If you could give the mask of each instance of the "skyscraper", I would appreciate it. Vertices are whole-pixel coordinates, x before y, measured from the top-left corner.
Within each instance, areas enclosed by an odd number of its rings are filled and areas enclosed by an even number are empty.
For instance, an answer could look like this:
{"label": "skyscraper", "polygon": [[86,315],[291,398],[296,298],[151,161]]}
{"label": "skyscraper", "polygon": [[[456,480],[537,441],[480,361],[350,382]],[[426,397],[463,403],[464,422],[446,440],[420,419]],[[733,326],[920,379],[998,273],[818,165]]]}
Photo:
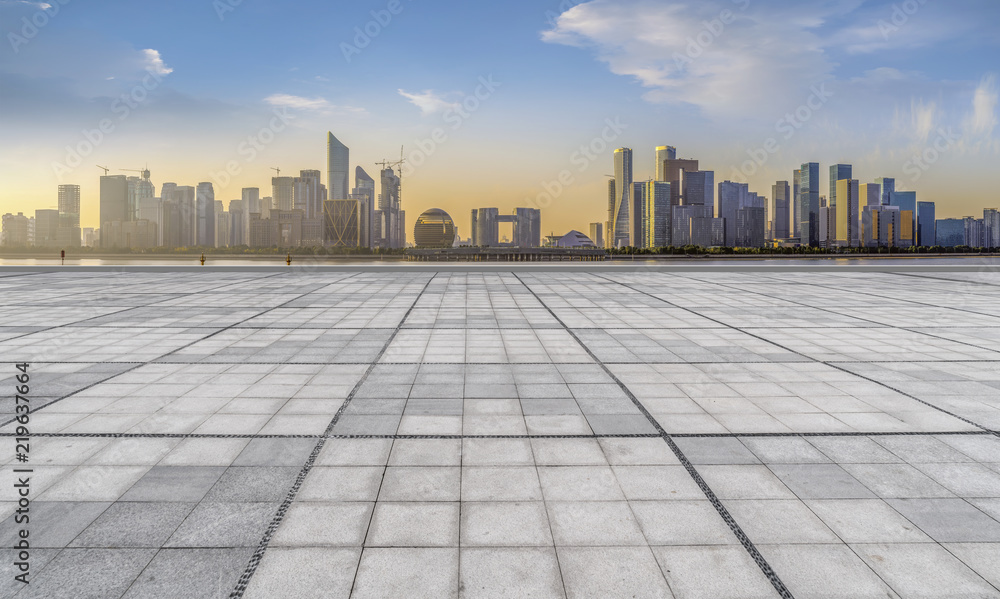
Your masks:
{"label": "skyscraper", "polygon": [[608,214],[604,229],[605,235],[605,248],[610,248],[615,247],[614,229],[616,197],[615,188],[615,180],[613,177],[608,179]]}
{"label": "skyscraper", "polygon": [[128,220],[137,220],[138,216],[139,206],[142,200],[155,197],[155,187],[150,178],[150,172],[147,168],[141,171],[141,177],[131,176],[127,177],[128,187]]}
{"label": "skyscraper", "polygon": [[718,184],[718,202],[716,216],[724,219],[724,245],[735,248],[737,244],[737,213],[741,207],[747,204],[747,197],[749,193],[748,184],[723,181]]}
{"label": "skyscraper", "polygon": [[852,165],[846,164],[836,164],[830,166],[830,171],[829,186],[830,188],[828,206],[835,208],[838,206],[837,184],[840,180],[852,178]]}
{"label": "skyscraper", "polygon": [[71,184],[58,185],[58,210],[61,215],[73,215],[69,217],[73,222],[73,226],[79,227],[80,203],[80,186]]}
{"label": "skyscraper", "polygon": [[630,245],[631,241],[630,218],[631,199],[633,188],[632,165],[632,149],[623,147],[615,150],[614,155],[615,195],[612,221],[613,225],[612,243],[613,247],[622,247]]}
{"label": "skyscraper", "polygon": [[859,182],[855,179],[839,179],[836,184],[837,198],[838,204],[833,209],[835,221],[835,240],[830,240],[842,247],[859,247],[860,243],[859,225],[860,221],[859,210]]}
{"label": "skyscraper", "polygon": [[282,211],[289,211],[295,208],[295,178],[286,176],[280,176],[278,177],[272,177],[272,188],[273,208]]}
{"label": "skyscraper", "polygon": [[789,227],[790,211],[792,203],[790,188],[788,181],[777,181],[772,187],[772,195],[774,203],[774,209],[772,221],[772,237],[775,239],[786,239],[792,236]]}
{"label": "skyscraper", "polygon": [[328,150],[327,168],[328,172],[328,199],[349,199],[349,149],[334,136],[332,132],[328,132],[327,144]]}
{"label": "skyscraper", "polygon": [[202,246],[215,247],[215,231],[216,227],[215,218],[215,204],[214,189],[211,182],[199,182],[197,188],[197,207],[196,244]]}
{"label": "skyscraper", "polygon": [[404,215],[400,205],[400,179],[392,168],[385,168],[380,171],[381,187],[378,203],[384,223],[382,227],[384,236],[384,243],[387,248],[400,248],[405,247],[405,232],[403,220]]}
{"label": "skyscraper", "polygon": [[648,181],[640,185],[645,187],[643,191],[643,236],[642,247],[651,248],[663,247],[671,245],[671,222],[670,183],[662,181]]}
{"label": "skyscraper", "polygon": [[881,205],[885,206],[894,205],[891,199],[892,195],[895,193],[895,179],[883,177],[876,179],[876,183],[881,187]]}
{"label": "skyscraper", "polygon": [[790,223],[790,236],[798,240],[801,236],[800,225],[801,227],[801,220],[799,214],[800,204],[799,200],[801,185],[801,169],[794,169],[793,174],[792,195],[790,205],[791,214]]}
{"label": "skyscraper", "polygon": [[803,163],[800,172],[800,186],[797,204],[798,208],[800,239],[800,245],[815,247],[819,246],[819,163]]}
{"label": "skyscraper", "polygon": [[355,185],[351,197],[360,201],[361,229],[361,246],[371,248],[376,246],[375,217],[375,207],[376,191],[375,180],[369,176],[360,165],[355,168]]}
{"label": "skyscraper", "polygon": [[249,245],[249,238],[251,214],[257,214],[260,219],[264,217],[261,215],[262,209],[259,190],[256,186],[251,188],[242,188],[241,192],[243,225],[242,234],[243,245]]}
{"label": "skyscraper", "polygon": [[881,206],[881,187],[875,183],[859,184],[859,214],[863,213],[864,209],[869,206]]}
{"label": "skyscraper", "polygon": [[632,185],[632,192],[630,198],[631,204],[629,210],[629,246],[636,247],[646,247],[646,237],[645,233],[647,229],[645,220],[646,188],[645,182],[634,182]]}
{"label": "skyscraper", "polygon": [[671,183],[671,206],[678,206],[683,204],[682,197],[683,191],[681,181],[683,171],[699,171],[699,164],[698,160],[690,159],[667,159],[664,163],[664,181]]}
{"label": "skyscraper", "polygon": [[936,238],[936,211],[934,202],[917,202],[917,246],[930,247],[937,245]]}
{"label": "skyscraper", "polygon": [[656,181],[667,181],[666,176],[666,169],[665,160],[676,160],[676,149],[672,146],[659,146],[655,148],[655,167],[654,169]]}
{"label": "skyscraper", "polygon": [[699,205],[711,207],[714,216],[715,196],[714,171],[682,170],[679,174],[680,179],[679,184],[681,188],[681,205]]}
{"label": "skyscraper", "polygon": [[101,241],[102,247],[111,247],[105,244],[106,239],[103,233],[106,226],[110,226],[111,222],[118,221],[120,222],[130,220],[128,201],[129,191],[127,179],[125,175],[105,175],[100,177],[100,225],[102,230]]}
{"label": "skyscraper", "polygon": [[293,207],[304,211],[306,219],[322,218],[324,211],[322,193],[321,174],[319,170],[300,170],[300,176],[293,179]]}

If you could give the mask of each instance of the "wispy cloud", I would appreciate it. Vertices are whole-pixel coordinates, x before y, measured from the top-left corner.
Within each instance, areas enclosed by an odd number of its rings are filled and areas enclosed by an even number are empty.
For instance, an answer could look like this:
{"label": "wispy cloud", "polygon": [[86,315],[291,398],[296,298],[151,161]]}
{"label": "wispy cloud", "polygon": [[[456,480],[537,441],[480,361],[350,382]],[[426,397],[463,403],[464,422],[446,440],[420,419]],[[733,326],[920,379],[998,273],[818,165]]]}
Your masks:
{"label": "wispy cloud", "polygon": [[458,107],[459,103],[448,101],[443,95],[431,90],[415,93],[408,92],[402,89],[397,89],[398,93],[421,110],[422,115],[428,115]]}
{"label": "wispy cloud", "polygon": [[821,41],[809,28],[824,16],[797,8],[795,19],[789,18],[787,7],[779,14],[765,7],[743,10],[749,3],[712,0],[697,2],[654,3],[643,0],[594,0],[574,7],[561,14],[553,28],[542,33],[542,41],[590,49],[616,74],[629,76],[646,88],[645,99],[652,102],[676,102],[693,104],[710,113],[725,114],[750,113],[773,104],[776,97],[799,97],[799,91],[826,79],[833,67],[822,52]]}
{"label": "wispy cloud", "polygon": [[310,98],[282,93],[276,93],[265,98],[264,102],[273,106],[310,111],[325,115],[332,115],[336,114],[361,116],[368,114],[364,108],[342,105],[336,105],[321,97]]}
{"label": "wispy cloud", "polygon": [[164,62],[159,52],[154,49],[144,49],[142,52],[144,59],[146,69],[158,75],[166,75],[172,73],[173,69],[167,66]]}

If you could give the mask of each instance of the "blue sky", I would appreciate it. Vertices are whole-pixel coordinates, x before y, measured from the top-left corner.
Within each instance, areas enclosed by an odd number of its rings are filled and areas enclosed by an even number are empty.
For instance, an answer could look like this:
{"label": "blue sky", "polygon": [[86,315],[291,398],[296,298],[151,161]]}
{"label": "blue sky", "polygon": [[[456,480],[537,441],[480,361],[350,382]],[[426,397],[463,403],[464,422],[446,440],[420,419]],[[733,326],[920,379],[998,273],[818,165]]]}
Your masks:
{"label": "blue sky", "polygon": [[[653,146],[668,144],[717,172],[716,180],[741,179],[764,196],[800,162],[851,162],[862,182],[889,175],[923,199],[939,202],[938,214],[961,217],[998,204],[997,73],[1000,69],[1000,3],[991,0],[825,1],[725,0],[462,3],[425,0],[281,3],[261,0],[146,2],[0,2],[0,137],[0,211],[28,211],[53,205],[58,182],[83,186],[84,224],[96,224],[98,163],[116,169],[151,166],[154,183],[214,181],[219,199],[237,198],[243,185],[268,189],[272,166],[287,172],[325,167],[325,132],[330,129],[352,150],[351,161],[373,172],[378,159],[398,158],[401,144],[411,163],[404,175],[404,205],[414,215],[433,206],[450,211],[465,236],[470,207],[541,205],[545,231],[563,232],[605,219],[605,183],[614,146],[634,148],[637,178],[652,175]],[[378,33],[347,60],[343,51],[365,27]],[[87,138],[106,118],[114,127],[90,148]],[[126,111],[115,99],[140,87],[147,84]],[[790,129],[785,116],[798,110],[807,117]],[[284,115],[280,131],[261,132],[275,122],[275,110]],[[252,155],[244,150],[248,135],[260,145]],[[622,123],[624,129],[608,136],[607,121]],[[33,34],[23,19],[45,22]],[[581,144],[598,150],[592,159],[579,151]],[[383,26],[371,12],[392,16]]]}

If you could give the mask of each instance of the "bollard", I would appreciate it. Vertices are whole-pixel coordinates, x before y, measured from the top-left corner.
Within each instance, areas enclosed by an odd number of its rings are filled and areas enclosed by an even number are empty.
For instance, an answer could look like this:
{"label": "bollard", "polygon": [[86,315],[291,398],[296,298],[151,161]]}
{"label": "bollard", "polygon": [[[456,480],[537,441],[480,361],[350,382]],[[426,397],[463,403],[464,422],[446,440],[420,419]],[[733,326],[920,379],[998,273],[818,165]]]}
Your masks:
{"label": "bollard", "polygon": [[286,258],[286,264],[290,266],[291,262],[291,258],[290,253],[289,253]]}
{"label": "bollard", "polygon": [[202,254],[200,258],[200,262],[203,267],[206,259],[204,254]]}

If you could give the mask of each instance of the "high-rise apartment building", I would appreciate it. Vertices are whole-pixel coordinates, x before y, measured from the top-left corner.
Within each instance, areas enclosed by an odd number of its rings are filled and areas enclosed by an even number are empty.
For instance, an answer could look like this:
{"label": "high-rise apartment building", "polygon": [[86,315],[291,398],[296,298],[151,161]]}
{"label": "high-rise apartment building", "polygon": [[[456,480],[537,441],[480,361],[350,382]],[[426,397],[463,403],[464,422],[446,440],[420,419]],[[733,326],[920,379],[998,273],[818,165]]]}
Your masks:
{"label": "high-rise apartment building", "polygon": [[931,247],[937,245],[936,236],[936,210],[934,202],[917,202],[917,245],[923,247]]}
{"label": "high-rise apartment building", "polygon": [[859,225],[860,221],[859,208],[859,181],[855,179],[841,179],[836,182],[837,204],[832,207],[835,221],[834,231],[835,233],[834,244],[841,247],[858,247],[860,243]]}
{"label": "high-rise apartment building", "polygon": [[852,179],[852,165],[846,164],[836,164],[829,167],[829,187],[828,206],[835,208],[838,206],[838,189],[837,185],[840,180]]}
{"label": "high-rise apartment building", "polygon": [[724,245],[735,248],[737,244],[737,213],[741,207],[745,205],[749,193],[748,184],[729,181],[723,181],[718,184],[718,200],[715,217],[724,218]]}
{"label": "high-rise apartment building", "polygon": [[197,212],[196,231],[196,244],[200,246],[215,247],[215,202],[214,189],[211,182],[199,182],[197,188],[197,199],[196,208]]}
{"label": "high-rise apartment building", "polygon": [[638,184],[643,187],[642,194],[643,198],[642,213],[643,229],[641,247],[650,248],[665,247],[671,245],[671,235],[672,231],[670,195],[671,191],[670,183],[664,181],[654,180]]}
{"label": "high-rise apartment building", "polygon": [[774,208],[772,218],[772,237],[775,239],[786,239],[791,237],[791,232],[789,227],[791,207],[793,203],[790,187],[788,181],[777,181],[772,187],[772,196],[774,204]]}
{"label": "high-rise apartment building", "polygon": [[803,163],[799,173],[799,192],[797,200],[799,224],[799,239],[801,245],[815,247],[819,246],[819,163]]}
{"label": "high-rise apartment building", "polygon": [[[294,209],[295,203],[295,178],[287,176],[279,176],[277,177],[272,177],[272,197],[274,202],[273,209],[284,211],[289,211]],[[261,218],[267,218],[265,215]]]}
{"label": "high-rise apartment building", "polygon": [[800,207],[801,173],[801,169],[795,169],[793,172],[792,195],[790,210],[791,210],[790,225],[790,234],[792,238],[801,239],[801,219],[799,213]]}
{"label": "high-rise apartment building", "polygon": [[100,177],[100,225],[102,230],[101,241],[102,247],[112,247],[105,244],[106,238],[103,234],[105,226],[115,221],[122,222],[131,220],[132,216],[129,211],[129,186],[126,175],[105,175]]}
{"label": "high-rise apartment building", "polygon": [[303,210],[306,219],[322,218],[324,210],[323,202],[325,189],[321,182],[321,175],[319,170],[302,170],[299,177],[293,178],[293,208]]}
{"label": "high-rise apartment building", "polygon": [[[996,248],[1000,247],[1000,211],[997,209],[984,209],[983,226],[981,237],[981,247],[988,248]],[[923,202],[917,204],[919,213],[919,207]]]}
{"label": "high-rise apartment building", "polygon": [[228,244],[231,246],[240,246],[247,245],[246,232],[246,220],[244,208],[244,201],[241,199],[238,200],[234,199],[229,202],[228,209],[230,216],[230,234]]}
{"label": "high-rise apartment building", "polygon": [[664,161],[663,172],[663,180],[671,184],[671,206],[683,205],[682,197],[683,193],[682,178],[682,173],[686,171],[699,171],[699,164],[698,160],[690,159],[679,159],[673,158]]}

